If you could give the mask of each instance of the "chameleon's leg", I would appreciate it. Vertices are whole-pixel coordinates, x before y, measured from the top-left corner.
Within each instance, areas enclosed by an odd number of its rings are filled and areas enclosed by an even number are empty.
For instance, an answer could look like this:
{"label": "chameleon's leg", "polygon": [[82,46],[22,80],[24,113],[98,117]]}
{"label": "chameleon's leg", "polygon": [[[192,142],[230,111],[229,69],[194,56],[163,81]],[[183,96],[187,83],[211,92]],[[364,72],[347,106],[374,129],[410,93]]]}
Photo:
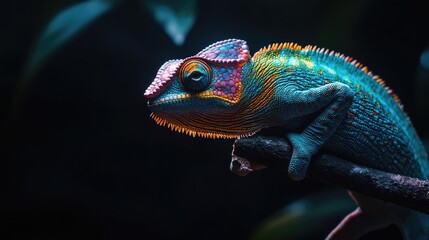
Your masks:
{"label": "chameleon's leg", "polygon": [[384,221],[380,221],[369,214],[362,211],[360,207],[357,207],[354,211],[347,215],[341,222],[328,236],[325,240],[340,240],[347,239],[349,240],[358,239],[366,233],[380,228],[386,227],[390,224]]}
{"label": "chameleon's leg", "polygon": [[288,133],[287,135],[293,147],[293,152],[289,166],[288,172],[290,177],[294,180],[301,180],[305,178],[311,157],[315,154],[338,127],[343,119],[347,114],[353,100],[353,91],[346,84],[335,82],[323,86],[303,91],[294,92],[290,97],[297,115],[303,116],[317,112],[322,112],[300,133]]}
{"label": "chameleon's leg", "polygon": [[349,192],[349,194],[353,199],[359,206],[352,212],[346,216],[334,230],[327,236],[326,240],[358,239],[365,234],[371,231],[381,228],[386,227],[394,222],[390,221],[391,215],[387,209],[383,207],[384,203],[380,200],[366,197],[357,193]]}
{"label": "chameleon's leg", "polygon": [[357,209],[344,218],[340,224],[328,235],[327,240],[357,239],[370,231],[386,227],[392,224],[396,224],[401,232],[404,240],[427,240],[429,228],[428,227],[428,216],[410,209],[404,208],[391,203],[385,202],[381,200],[362,195],[355,192],[348,192],[359,206]]}

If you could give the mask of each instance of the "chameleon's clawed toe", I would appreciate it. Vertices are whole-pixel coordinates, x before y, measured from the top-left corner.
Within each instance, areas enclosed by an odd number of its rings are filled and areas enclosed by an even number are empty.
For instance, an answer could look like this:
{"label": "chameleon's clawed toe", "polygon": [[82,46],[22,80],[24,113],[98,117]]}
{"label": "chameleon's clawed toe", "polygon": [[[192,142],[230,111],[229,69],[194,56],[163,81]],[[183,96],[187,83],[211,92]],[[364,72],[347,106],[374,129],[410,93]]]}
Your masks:
{"label": "chameleon's clawed toe", "polygon": [[291,179],[295,181],[299,181],[303,180],[306,176],[308,165],[305,164],[306,160],[298,159],[298,160],[290,162],[288,170],[288,174]]}

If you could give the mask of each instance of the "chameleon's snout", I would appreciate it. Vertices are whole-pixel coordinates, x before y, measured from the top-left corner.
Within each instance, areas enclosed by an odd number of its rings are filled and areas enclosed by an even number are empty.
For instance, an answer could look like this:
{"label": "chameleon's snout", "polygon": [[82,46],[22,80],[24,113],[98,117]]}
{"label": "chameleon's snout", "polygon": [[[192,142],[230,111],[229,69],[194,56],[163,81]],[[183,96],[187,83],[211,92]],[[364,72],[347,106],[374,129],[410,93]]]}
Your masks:
{"label": "chameleon's snout", "polygon": [[150,99],[156,97],[164,91],[167,87],[167,86],[171,84],[174,75],[175,75],[183,61],[184,60],[171,60],[162,65],[157,74],[154,80],[150,85],[145,91],[144,96]]}

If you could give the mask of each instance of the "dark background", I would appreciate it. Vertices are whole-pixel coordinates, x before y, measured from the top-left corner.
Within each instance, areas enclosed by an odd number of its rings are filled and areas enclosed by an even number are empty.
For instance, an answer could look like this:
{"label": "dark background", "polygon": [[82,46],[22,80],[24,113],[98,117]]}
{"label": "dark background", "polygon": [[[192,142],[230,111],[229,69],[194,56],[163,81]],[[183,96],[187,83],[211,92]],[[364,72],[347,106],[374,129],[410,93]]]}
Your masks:
{"label": "dark background", "polygon": [[[427,119],[417,107],[416,97],[421,81],[427,85],[428,73],[420,64],[420,56],[428,45],[428,9],[423,1],[359,1],[347,2],[338,0],[322,1],[224,1],[199,1],[197,20],[183,46],[175,46],[161,28],[137,1],[128,1],[98,19],[74,39],[53,55],[29,83],[21,107],[14,104],[24,65],[32,46],[44,27],[58,11],[78,1],[62,1],[44,0],[23,2],[17,1],[5,2],[6,8],[2,8],[0,94],[4,111],[2,135],[3,139],[0,172],[0,194],[1,239],[232,239],[248,239],[253,229],[288,203],[298,198],[330,187],[310,180],[292,182],[283,171],[269,169],[244,177],[238,177],[229,171],[229,165],[232,140],[210,140],[189,137],[158,126],[150,117],[143,94],[163,62],[192,55],[213,42],[229,38],[240,38],[247,41],[252,53],[270,43],[292,41],[302,45],[311,44],[335,50],[358,59],[376,74],[381,76],[401,98],[406,110],[423,138],[428,137]],[[376,234],[398,236],[398,230],[390,228]],[[327,229],[317,236],[322,239],[331,229]]]}

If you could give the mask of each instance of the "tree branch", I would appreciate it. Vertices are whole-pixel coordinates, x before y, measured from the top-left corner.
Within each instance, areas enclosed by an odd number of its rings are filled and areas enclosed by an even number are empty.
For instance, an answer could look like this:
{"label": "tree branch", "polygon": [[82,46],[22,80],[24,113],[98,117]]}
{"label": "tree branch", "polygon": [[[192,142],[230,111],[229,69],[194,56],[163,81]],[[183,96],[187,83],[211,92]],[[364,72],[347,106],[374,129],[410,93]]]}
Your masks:
{"label": "tree branch", "polygon": [[[315,156],[312,160],[306,177],[329,184],[342,187],[366,195],[429,214],[429,181],[426,181],[391,173],[381,171],[350,162],[332,155],[327,154]],[[284,169],[286,171],[291,157],[292,151],[290,143],[283,138],[263,136],[257,136],[252,138],[236,139],[232,155],[231,170],[241,176],[246,175],[253,171],[266,167],[272,167]]]}

